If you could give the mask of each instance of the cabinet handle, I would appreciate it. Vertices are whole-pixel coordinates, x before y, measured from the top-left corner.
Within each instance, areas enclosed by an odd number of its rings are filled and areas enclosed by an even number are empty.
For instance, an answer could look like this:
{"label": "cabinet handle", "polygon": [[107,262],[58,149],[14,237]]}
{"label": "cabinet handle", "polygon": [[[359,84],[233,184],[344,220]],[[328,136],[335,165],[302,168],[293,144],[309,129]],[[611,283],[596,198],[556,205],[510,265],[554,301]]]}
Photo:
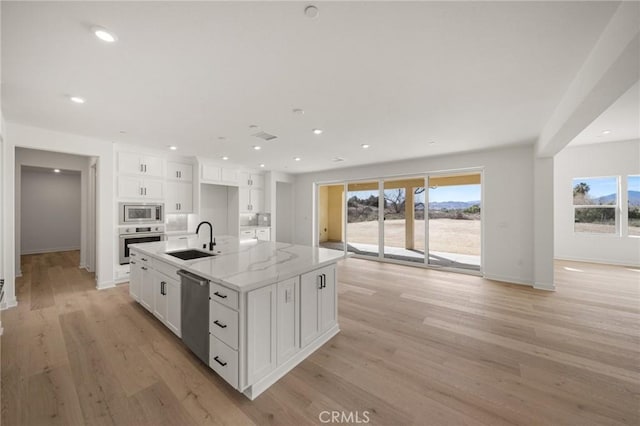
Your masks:
{"label": "cabinet handle", "polygon": [[215,295],[223,299],[226,299],[227,297],[227,295],[222,294],[216,291],[214,294]]}
{"label": "cabinet handle", "polygon": [[180,176],[180,172],[178,171],[176,171],[176,178],[179,178]]}
{"label": "cabinet handle", "polygon": [[178,207],[179,205],[178,210],[181,210],[181,203],[178,203]]}
{"label": "cabinet handle", "polygon": [[140,172],[141,172],[145,171],[143,169],[143,164],[140,164]]}
{"label": "cabinet handle", "polygon": [[146,258],[141,258],[141,260],[146,262],[147,261],[149,260]]}
{"label": "cabinet handle", "polygon": [[[147,189],[145,186],[144,190],[144,194],[146,197],[147,193]],[[146,168],[145,166],[145,170],[146,172]]]}
{"label": "cabinet handle", "polygon": [[130,264],[136,264],[136,262],[134,261],[130,261]]}
{"label": "cabinet handle", "polygon": [[144,188],[140,187],[140,195],[143,195],[143,189]]}
{"label": "cabinet handle", "polygon": [[224,362],[219,359],[217,355],[216,357],[215,355],[214,360],[222,366],[226,366],[227,364],[227,362]]}
{"label": "cabinet handle", "polygon": [[166,294],[166,283],[167,282],[163,281],[161,283],[161,294],[166,296],[167,292]]}
{"label": "cabinet handle", "polygon": [[227,327],[227,325],[225,324],[220,323],[218,320],[215,320],[214,323],[216,325],[223,329]]}
{"label": "cabinet handle", "polygon": [[142,270],[146,270],[149,268],[142,266],[144,267],[141,267]]}
{"label": "cabinet handle", "polygon": [[147,170],[147,165],[146,164],[142,165],[144,166],[144,171],[146,174]]}
{"label": "cabinet handle", "polygon": [[319,282],[318,287],[318,289],[322,289],[323,288],[322,283],[322,275],[318,275],[317,277]]}

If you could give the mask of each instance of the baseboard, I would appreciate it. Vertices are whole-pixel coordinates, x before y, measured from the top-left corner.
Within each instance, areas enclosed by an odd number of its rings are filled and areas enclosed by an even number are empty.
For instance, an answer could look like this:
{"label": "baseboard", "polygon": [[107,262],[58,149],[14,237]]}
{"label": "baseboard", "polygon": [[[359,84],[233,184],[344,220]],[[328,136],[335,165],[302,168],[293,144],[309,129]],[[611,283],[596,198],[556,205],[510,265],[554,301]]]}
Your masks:
{"label": "baseboard", "polygon": [[535,284],[534,282],[533,288],[535,289],[547,291],[555,291],[556,289],[555,284],[553,283],[540,283],[536,282]]}
{"label": "baseboard", "polygon": [[597,259],[581,258],[566,256],[557,256],[553,259],[558,260],[588,263],[592,263],[608,265],[612,265],[637,268],[640,267],[640,263],[636,263],[612,261],[608,260]]}
{"label": "baseboard", "polygon": [[15,307],[18,305],[18,302],[16,298],[14,297],[15,298],[6,300],[0,304],[0,310],[5,310],[10,308]]}
{"label": "baseboard", "polygon": [[511,284],[523,285],[527,286],[534,287],[534,283],[530,281],[527,281],[517,278],[488,274],[483,274],[483,278],[495,281]]}
{"label": "baseboard", "polygon": [[115,285],[120,284],[122,284],[130,281],[130,278],[128,277],[119,277],[113,280]]}
{"label": "baseboard", "polygon": [[333,327],[321,335],[313,342],[298,352],[283,364],[272,372],[257,382],[246,388],[243,392],[250,400],[253,400],[304,360],[312,353],[318,349],[326,343],[340,331],[337,322]]}
{"label": "baseboard", "polygon": [[98,290],[103,290],[113,288],[115,288],[115,284],[114,281],[107,281],[96,284],[96,288]]}
{"label": "baseboard", "polygon": [[62,252],[69,251],[75,251],[80,250],[80,246],[76,246],[74,247],[66,247],[52,248],[35,250],[21,251],[21,255],[41,254],[46,253]]}

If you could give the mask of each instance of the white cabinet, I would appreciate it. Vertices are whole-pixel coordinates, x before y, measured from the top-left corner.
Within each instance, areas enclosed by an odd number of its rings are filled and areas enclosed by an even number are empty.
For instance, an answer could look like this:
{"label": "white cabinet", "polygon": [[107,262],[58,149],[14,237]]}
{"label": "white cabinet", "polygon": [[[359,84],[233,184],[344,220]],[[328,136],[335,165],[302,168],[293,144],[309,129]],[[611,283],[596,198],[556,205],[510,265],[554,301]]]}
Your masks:
{"label": "white cabinet", "polygon": [[169,181],[167,184],[167,193],[165,205],[165,209],[166,213],[193,213],[193,186],[191,182],[185,182]]}
{"label": "white cabinet", "polygon": [[300,310],[301,314],[300,327],[300,337],[301,347],[304,347],[315,339],[319,335],[333,326],[337,321],[336,302],[335,265],[331,265],[326,267],[301,275],[300,288]]}
{"label": "white cabinet", "polygon": [[247,346],[246,350],[247,362],[247,377],[248,383],[254,383],[276,368],[277,362],[276,355],[277,307],[277,285],[273,284],[249,292],[247,296]]}
{"label": "white cabinet", "polygon": [[136,258],[138,256],[134,253],[130,253],[130,268],[129,291],[130,295],[134,300],[139,301],[140,299],[140,292],[143,279],[143,273],[142,266]]}
{"label": "white cabinet", "polygon": [[152,177],[163,177],[163,168],[164,160],[158,157],[141,155],[133,153],[120,152],[118,155],[118,173],[123,174],[142,175]]}
{"label": "white cabinet", "polygon": [[160,180],[148,179],[143,179],[135,177],[119,176],[118,179],[118,197],[121,198],[144,199],[160,199],[164,198],[164,182]]}
{"label": "white cabinet", "polygon": [[299,277],[277,283],[277,364],[281,365],[297,352],[299,348],[299,309],[300,305],[298,300],[299,294]]}
{"label": "white cabinet", "polygon": [[270,228],[257,228],[255,231],[256,235],[256,238],[261,241],[270,241]]}
{"label": "white cabinet", "polygon": [[190,164],[174,162],[167,162],[167,179],[187,182],[191,182],[193,179],[193,166]]}
{"label": "white cabinet", "polygon": [[224,184],[234,186],[238,186],[238,170],[231,168],[223,167],[211,164],[203,163],[201,167],[201,181],[204,183],[211,183]]}
{"label": "white cabinet", "polygon": [[[152,259],[137,251],[131,250],[130,293],[141,305],[151,312],[164,324],[179,337],[181,336],[181,295],[180,282],[177,278],[177,268],[167,263]],[[137,292],[138,297],[134,296]]]}
{"label": "white cabinet", "polygon": [[264,194],[262,189],[253,188],[249,187],[240,187],[238,192],[239,196],[240,210],[242,212],[253,212],[257,213],[263,211],[263,198]]}
{"label": "white cabinet", "polygon": [[247,172],[239,172],[239,182],[240,186],[250,187],[255,188],[264,188],[264,176],[260,174],[255,174]]}

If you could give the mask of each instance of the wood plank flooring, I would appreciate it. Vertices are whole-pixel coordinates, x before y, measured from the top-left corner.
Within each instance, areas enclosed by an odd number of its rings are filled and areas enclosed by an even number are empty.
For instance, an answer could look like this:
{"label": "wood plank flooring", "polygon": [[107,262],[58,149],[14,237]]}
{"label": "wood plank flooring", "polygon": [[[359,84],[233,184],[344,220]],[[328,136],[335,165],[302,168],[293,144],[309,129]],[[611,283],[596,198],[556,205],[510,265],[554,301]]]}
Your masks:
{"label": "wood plank flooring", "polygon": [[182,342],[128,296],[128,285],[96,292],[93,275],[77,268],[79,252],[22,256],[23,277],[17,280],[18,307],[2,312],[4,331],[1,347],[2,425],[278,425],[322,424],[336,410],[344,424],[369,419],[371,424],[400,425],[612,424],[640,425],[640,269],[571,262],[556,262],[556,292],[538,291],[522,286],[499,283],[472,276],[350,259],[339,264],[339,321],[342,332],[253,402],[236,392],[188,351]]}

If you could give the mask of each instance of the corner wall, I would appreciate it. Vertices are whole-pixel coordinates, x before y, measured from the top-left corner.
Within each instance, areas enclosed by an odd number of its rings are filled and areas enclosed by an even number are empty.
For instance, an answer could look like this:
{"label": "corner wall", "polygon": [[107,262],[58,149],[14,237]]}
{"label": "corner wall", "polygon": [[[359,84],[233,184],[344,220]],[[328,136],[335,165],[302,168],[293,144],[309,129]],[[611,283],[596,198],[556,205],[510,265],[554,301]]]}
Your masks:
{"label": "corner wall", "polygon": [[[573,232],[574,216],[572,182],[573,178],[584,177],[616,176],[635,175],[640,174],[640,140],[613,142],[566,148],[555,156],[554,202],[555,244],[555,257],[561,259],[640,266],[640,238],[635,237],[578,233]],[[626,188],[623,181],[622,190]]]}
{"label": "corner wall", "polygon": [[516,147],[410,160],[297,175],[295,195],[296,202],[295,237],[296,243],[310,245],[314,242],[313,234],[318,228],[314,222],[315,183],[331,183],[382,177],[414,175],[436,172],[443,172],[474,168],[483,170],[483,222],[484,243],[482,253],[484,274],[487,278],[516,283],[534,285],[534,213],[534,174],[534,145]]}

